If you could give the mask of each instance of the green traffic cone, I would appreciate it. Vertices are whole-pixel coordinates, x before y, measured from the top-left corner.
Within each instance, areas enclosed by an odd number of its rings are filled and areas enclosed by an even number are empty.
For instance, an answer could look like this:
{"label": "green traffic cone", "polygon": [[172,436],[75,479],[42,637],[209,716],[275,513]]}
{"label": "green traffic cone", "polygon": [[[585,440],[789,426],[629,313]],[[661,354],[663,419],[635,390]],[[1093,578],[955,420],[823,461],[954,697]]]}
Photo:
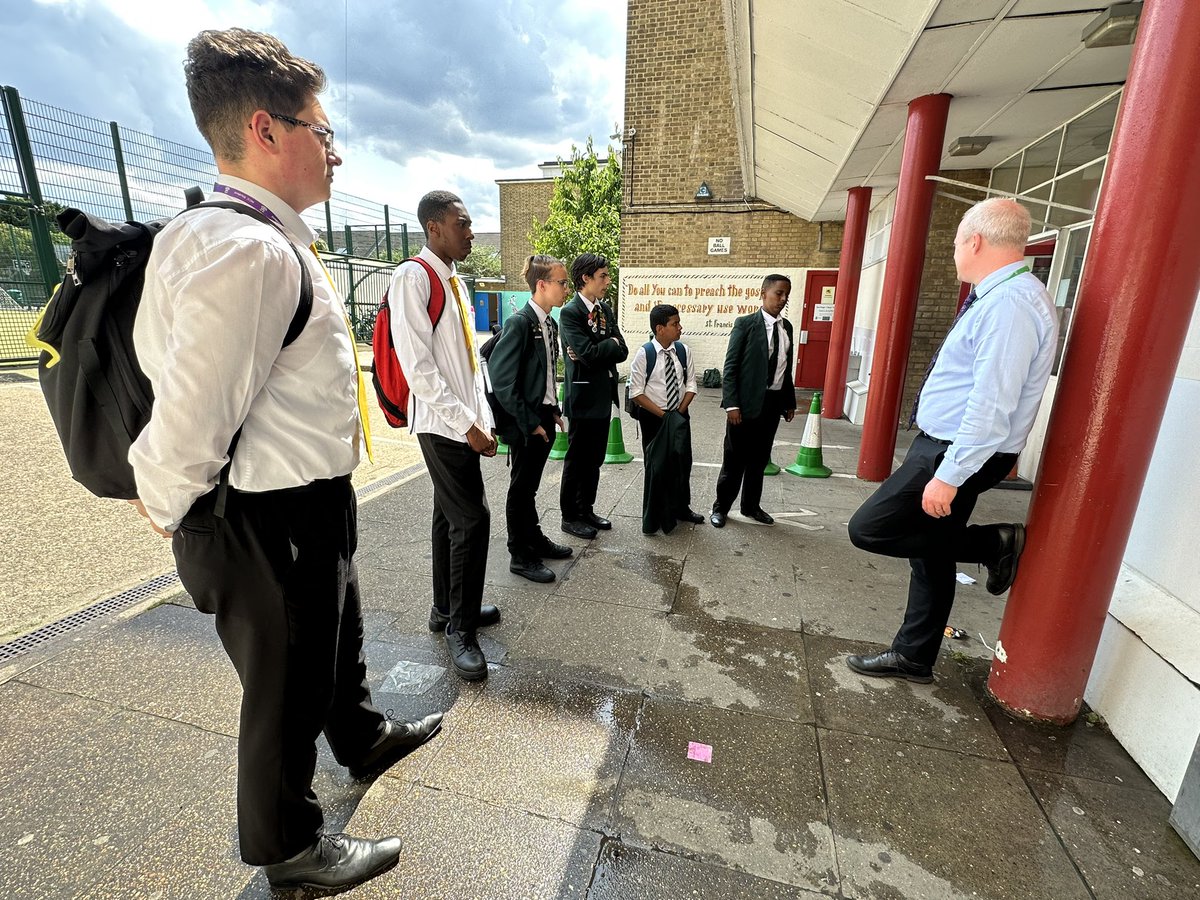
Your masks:
{"label": "green traffic cone", "polygon": [[764,476],[773,476],[778,475],[781,470],[779,466],[773,462],[770,458],[764,470]]}
{"label": "green traffic cone", "polygon": [[611,421],[606,455],[604,460],[604,464],[627,464],[633,460],[633,455],[626,452],[623,439],[621,421],[619,417],[614,417]]}
{"label": "green traffic cone", "polygon": [[[569,442],[567,431],[556,431],[555,439],[549,455],[549,459],[556,460],[560,460],[564,459],[567,453]],[[560,383],[558,397],[560,409],[564,399],[564,385]]]}
{"label": "green traffic cone", "polygon": [[509,455],[509,446],[501,438],[497,437],[497,446],[496,455]]}
{"label": "green traffic cone", "polygon": [[804,477],[827,478],[832,475],[831,469],[823,465],[820,429],[821,392],[816,392],[813,396],[801,443],[801,447],[797,454],[796,462],[785,470],[789,473]]}

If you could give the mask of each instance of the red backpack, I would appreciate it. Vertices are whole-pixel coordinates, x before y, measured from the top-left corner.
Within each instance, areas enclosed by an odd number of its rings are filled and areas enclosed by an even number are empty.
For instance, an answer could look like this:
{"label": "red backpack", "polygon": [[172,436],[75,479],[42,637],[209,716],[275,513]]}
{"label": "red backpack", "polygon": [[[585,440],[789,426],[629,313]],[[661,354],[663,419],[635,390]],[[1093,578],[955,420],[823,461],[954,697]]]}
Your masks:
{"label": "red backpack", "polygon": [[[385,291],[375,322],[372,340],[373,355],[372,380],[380,407],[389,425],[394,428],[407,427],[410,389],[397,357],[392,336],[388,296]],[[424,268],[429,279],[430,293],[427,309],[432,323],[435,329],[445,308],[445,291],[440,278],[427,261],[417,257],[406,260],[417,263]]]}

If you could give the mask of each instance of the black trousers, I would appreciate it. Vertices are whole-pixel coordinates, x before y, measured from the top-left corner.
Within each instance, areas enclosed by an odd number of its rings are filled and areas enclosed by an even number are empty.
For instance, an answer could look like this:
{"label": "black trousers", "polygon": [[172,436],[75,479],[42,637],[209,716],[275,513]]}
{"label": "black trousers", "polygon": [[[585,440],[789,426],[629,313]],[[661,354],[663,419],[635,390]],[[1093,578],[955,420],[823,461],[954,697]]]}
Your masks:
{"label": "black trousers", "polygon": [[577,520],[583,515],[592,512],[598,489],[599,475],[606,453],[611,418],[589,418],[571,417],[568,424],[569,447],[565,458],[560,490],[560,506],[563,519],[568,521]]}
{"label": "black trousers", "polygon": [[[641,430],[641,440],[644,457],[647,452],[650,444],[661,430],[663,420],[649,411],[643,411],[642,416],[638,423]],[[676,513],[690,510],[691,499],[690,490],[690,479],[693,460],[691,455],[690,434],[689,436],[686,456],[681,464],[685,470],[683,482],[686,489],[684,494],[677,498],[675,509]],[[690,414],[684,411],[683,416],[690,421]]]}
{"label": "black trousers", "polygon": [[418,441],[434,487],[432,526],[432,568],[434,605],[438,612],[449,617],[448,630],[473,632],[477,627],[483,592],[490,531],[490,512],[486,499],[481,470],[480,457],[467,443],[432,434],[418,434]]}
{"label": "black trousers", "polygon": [[914,440],[902,464],[855,513],[849,523],[849,537],[856,547],[878,554],[909,559],[911,570],[908,603],[903,622],[891,646],[911,661],[931,666],[936,660],[955,597],[957,562],[993,564],[999,553],[998,525],[967,525],[980,494],[994,486],[1010,472],[1017,459],[1017,454],[995,454],[958,489],[948,516],[937,519],[926,514],[921,506],[923,492],[944,456],[947,446],[922,434]]}
{"label": "black trousers", "polygon": [[357,578],[352,559],[357,544],[356,503],[348,475],[295,489],[260,493],[230,492],[224,519],[212,515],[215,491],[198,500],[176,531],[171,542],[181,581],[201,611],[215,614],[217,632],[243,686],[238,743],[238,821],[242,859],[251,866],[281,862],[312,845],[323,829],[323,814],[312,787],[317,755],[315,740],[323,730],[339,764],[357,764],[382,734],[384,718],[371,702],[362,647],[363,631]]}
{"label": "black trousers", "polygon": [[506,503],[506,517],[509,553],[513,558],[530,559],[541,557],[533,549],[546,541],[539,523],[536,502],[536,495],[554,439],[556,426],[553,406],[543,405],[539,412],[539,421],[550,440],[528,434],[523,443],[510,445],[510,483]]}
{"label": "black trousers", "polygon": [[714,511],[728,513],[740,491],[741,497],[740,510],[746,514],[760,509],[765,466],[769,462],[773,443],[784,408],[783,390],[765,392],[764,404],[760,415],[754,418],[743,417],[741,424],[736,426],[727,423],[723,449],[722,465],[717,481]]}

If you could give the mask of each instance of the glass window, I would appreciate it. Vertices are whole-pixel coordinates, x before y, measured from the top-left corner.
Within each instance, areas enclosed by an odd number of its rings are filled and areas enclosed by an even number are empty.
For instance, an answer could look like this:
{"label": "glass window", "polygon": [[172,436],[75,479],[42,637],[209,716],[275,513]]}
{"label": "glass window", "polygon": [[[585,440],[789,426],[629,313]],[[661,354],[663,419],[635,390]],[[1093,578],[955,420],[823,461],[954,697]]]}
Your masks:
{"label": "glass window", "polygon": [[1050,199],[1052,184],[1048,183],[1019,197],[1018,201],[1028,209],[1032,220],[1032,228],[1034,233],[1044,230],[1048,221],[1046,202],[1037,203],[1038,200],[1045,201]]}
{"label": "glass window", "polygon": [[1067,245],[1062,272],[1056,288],[1054,300],[1059,316],[1058,346],[1052,372],[1056,376],[1059,372],[1072,319],[1074,303],[1078,288],[1091,229],[1091,225],[1071,231],[1067,237]]}
{"label": "glass window", "polygon": [[1024,153],[1024,163],[1019,184],[1019,192],[1023,194],[1032,188],[1053,178],[1056,171],[1059,149],[1062,139],[1062,130],[1060,129],[1040,140],[1026,149]]}
{"label": "glass window", "polygon": [[[1105,162],[1100,161],[1056,180],[1053,201],[1091,210],[1095,209]],[[1052,224],[1060,226],[1073,224],[1091,219],[1093,214],[1084,214],[1051,207],[1050,214]]]}
{"label": "glass window", "polygon": [[1022,154],[1018,153],[1009,160],[994,168],[992,173],[990,188],[1012,194],[1016,193],[1017,183]]}
{"label": "glass window", "polygon": [[1060,171],[1068,171],[1083,164],[1106,156],[1115,122],[1119,99],[1119,95],[1113,97],[1095,109],[1067,125]]}

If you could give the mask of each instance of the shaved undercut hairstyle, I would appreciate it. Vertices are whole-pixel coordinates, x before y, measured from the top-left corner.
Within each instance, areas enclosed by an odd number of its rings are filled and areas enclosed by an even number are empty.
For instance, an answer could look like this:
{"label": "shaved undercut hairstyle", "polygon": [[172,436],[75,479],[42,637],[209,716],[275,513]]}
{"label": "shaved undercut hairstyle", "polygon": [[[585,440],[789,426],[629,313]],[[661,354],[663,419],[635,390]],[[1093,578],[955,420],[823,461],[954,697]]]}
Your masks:
{"label": "shaved undercut hairstyle", "polygon": [[531,292],[536,292],[537,283],[541,280],[546,280],[554,267],[563,265],[558,259],[548,255],[539,254],[529,256],[525,263],[521,274],[526,280]]}
{"label": "shaved undercut hairstyle", "polygon": [[428,193],[422,197],[418,204],[417,215],[427,239],[429,235],[429,223],[433,221],[441,222],[448,210],[456,203],[461,204],[461,198],[451,192],[443,190],[436,190]]}
{"label": "shaved undercut hairstyle", "polygon": [[273,36],[240,28],[232,28],[224,31],[205,30],[189,41],[184,69],[189,102],[198,128],[217,158],[235,162],[244,156],[244,133],[257,109],[293,117],[326,88],[325,72],[316,64],[292,54],[284,44]]}
{"label": "shaved undercut hairstyle", "polygon": [[769,274],[764,280],[762,286],[761,291],[765,292],[769,289],[771,285],[777,282],[787,282],[790,291],[792,284],[790,277],[780,274]]}

